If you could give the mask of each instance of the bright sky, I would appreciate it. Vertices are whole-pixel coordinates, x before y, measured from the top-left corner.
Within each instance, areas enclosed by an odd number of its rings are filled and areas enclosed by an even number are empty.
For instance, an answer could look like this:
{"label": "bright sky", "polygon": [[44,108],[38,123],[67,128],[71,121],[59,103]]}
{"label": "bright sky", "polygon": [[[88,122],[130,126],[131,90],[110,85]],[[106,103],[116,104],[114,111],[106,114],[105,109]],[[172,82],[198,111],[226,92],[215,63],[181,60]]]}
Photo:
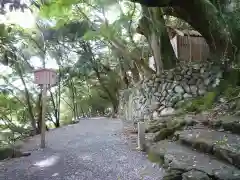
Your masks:
{"label": "bright sky", "polygon": [[[30,29],[35,28],[36,17],[29,11],[31,10],[27,10],[24,12],[18,11],[8,12],[5,16],[1,15],[0,16],[0,23],[11,24],[15,24],[19,25],[24,28]],[[117,19],[120,14],[120,12],[118,8],[113,6],[106,12],[107,19],[108,19],[110,23]],[[36,68],[36,69],[42,67],[42,63],[40,59],[37,57],[32,57],[30,60],[30,64]],[[46,62],[46,68],[52,68],[56,69],[59,67],[58,66],[55,60],[51,59],[47,59]],[[0,73],[6,75],[10,73],[11,73],[11,68],[10,68],[6,66],[0,65]],[[18,80],[14,82],[14,85],[22,89],[24,89],[20,80]],[[1,80],[0,79],[0,84],[4,84],[5,83]],[[32,86],[33,85],[32,83],[28,83],[28,85]]]}
{"label": "bright sky", "polygon": [[[29,11],[31,10],[26,10],[24,13],[19,11],[8,12],[6,15],[0,15],[0,23],[11,24],[15,24],[19,25],[24,28],[29,29],[35,28],[35,24],[36,20],[35,16]],[[41,60],[37,57],[32,57],[30,60],[30,64],[36,68],[36,69],[42,67],[42,63]],[[56,64],[55,60],[48,60],[50,59],[46,60],[46,68],[52,68],[57,69],[58,67],[57,62]],[[0,73],[6,75],[12,72],[11,68],[8,67],[3,65],[0,65]],[[23,89],[23,86],[20,80],[16,80],[13,84],[21,89]],[[4,84],[4,80],[0,80],[0,84]],[[28,83],[28,85],[32,86],[33,85],[32,83]]]}
{"label": "bright sky", "polygon": [[[31,29],[35,28],[36,21],[36,17],[29,11],[31,10],[25,10],[24,13],[20,11],[18,11],[8,12],[5,16],[1,15],[0,16],[0,23],[12,24],[16,24],[21,26],[22,27],[27,29]],[[36,57],[32,57],[30,61],[33,66],[34,64],[34,67],[41,67],[41,60],[38,58]],[[46,67],[49,68],[53,68],[57,66],[57,64],[56,63],[51,61],[52,60],[48,60],[46,63]]]}

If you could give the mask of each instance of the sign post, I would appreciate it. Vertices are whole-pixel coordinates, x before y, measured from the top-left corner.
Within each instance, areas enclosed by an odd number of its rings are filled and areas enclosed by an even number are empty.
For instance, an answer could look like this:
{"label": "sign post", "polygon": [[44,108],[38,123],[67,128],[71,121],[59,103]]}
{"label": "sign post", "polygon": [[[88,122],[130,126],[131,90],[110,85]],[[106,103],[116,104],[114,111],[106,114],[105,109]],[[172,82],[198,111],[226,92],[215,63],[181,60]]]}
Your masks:
{"label": "sign post", "polygon": [[41,85],[43,86],[42,95],[42,118],[41,122],[42,120],[41,127],[41,148],[45,148],[45,138],[46,126],[45,117],[46,111],[45,113],[46,109],[46,103],[47,89],[47,85],[45,84]]}
{"label": "sign post", "polygon": [[43,148],[45,148],[45,139],[46,125],[45,121],[46,107],[47,89],[47,86],[50,85],[55,85],[56,83],[56,73],[54,70],[50,69],[47,69],[43,68],[45,69],[41,69],[34,71],[34,73],[35,83],[42,86],[42,112],[41,129],[41,143],[40,147]]}

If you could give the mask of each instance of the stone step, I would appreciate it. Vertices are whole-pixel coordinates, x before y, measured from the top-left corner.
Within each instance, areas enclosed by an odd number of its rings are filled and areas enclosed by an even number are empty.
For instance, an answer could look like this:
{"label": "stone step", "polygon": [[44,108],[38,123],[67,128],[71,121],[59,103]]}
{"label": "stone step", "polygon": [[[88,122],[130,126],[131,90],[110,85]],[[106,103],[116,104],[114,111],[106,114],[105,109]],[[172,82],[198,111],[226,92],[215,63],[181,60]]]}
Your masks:
{"label": "stone step", "polygon": [[224,131],[228,131],[233,133],[236,134],[240,135],[240,117],[236,116],[224,116],[222,117],[217,118],[219,119],[212,120],[208,120],[206,119],[202,120],[202,123],[205,125],[209,126],[214,129],[223,129]]}
{"label": "stone step", "polygon": [[189,129],[191,130],[186,130],[179,132],[178,133],[179,139],[182,144],[188,145],[199,151],[210,154],[221,160],[223,160],[239,168],[240,168],[240,137],[239,135],[222,132],[217,131],[208,129]]}
{"label": "stone step", "polygon": [[228,180],[240,180],[240,170],[233,166],[215,159],[210,156],[206,154],[195,151],[191,149],[176,142],[170,142],[166,140],[162,140],[154,145],[148,147],[148,155],[156,157],[161,158],[162,163],[169,169],[180,171],[183,173],[182,176],[185,177],[187,172],[191,173],[191,171],[195,171],[204,173],[208,175],[209,179]]}

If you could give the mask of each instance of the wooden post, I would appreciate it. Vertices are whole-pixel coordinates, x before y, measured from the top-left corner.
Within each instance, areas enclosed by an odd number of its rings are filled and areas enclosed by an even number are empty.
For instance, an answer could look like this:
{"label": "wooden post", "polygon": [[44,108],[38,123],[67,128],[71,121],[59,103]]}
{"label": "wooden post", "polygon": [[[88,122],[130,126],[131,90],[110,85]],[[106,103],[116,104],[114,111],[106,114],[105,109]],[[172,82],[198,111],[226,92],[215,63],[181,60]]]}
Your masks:
{"label": "wooden post", "polygon": [[41,131],[41,148],[45,148],[45,136],[46,126],[45,119],[46,103],[47,89],[47,85],[45,84],[43,84],[42,99],[42,116]]}
{"label": "wooden post", "polygon": [[51,86],[56,84],[56,71],[52,70],[54,69],[50,69],[42,68],[44,69],[39,69],[34,71],[34,75],[35,83],[42,86],[43,90],[42,91],[42,115],[41,132],[41,143],[40,147],[43,148],[45,148],[45,139],[46,125],[45,121],[46,107],[47,89],[47,88],[49,84],[51,88]]}
{"label": "wooden post", "polygon": [[143,122],[138,122],[138,149],[140,150],[144,150],[145,148],[145,123]]}
{"label": "wooden post", "polygon": [[202,61],[203,60],[202,55],[202,46],[203,44],[201,40],[203,39],[199,38],[198,37],[199,41],[197,42],[201,42],[197,44],[201,47],[199,47],[200,49],[200,61]]}
{"label": "wooden post", "polygon": [[192,58],[192,36],[191,38],[190,34],[188,34],[188,39],[189,47],[190,47],[189,51],[190,55],[189,53],[189,60],[191,64]]}

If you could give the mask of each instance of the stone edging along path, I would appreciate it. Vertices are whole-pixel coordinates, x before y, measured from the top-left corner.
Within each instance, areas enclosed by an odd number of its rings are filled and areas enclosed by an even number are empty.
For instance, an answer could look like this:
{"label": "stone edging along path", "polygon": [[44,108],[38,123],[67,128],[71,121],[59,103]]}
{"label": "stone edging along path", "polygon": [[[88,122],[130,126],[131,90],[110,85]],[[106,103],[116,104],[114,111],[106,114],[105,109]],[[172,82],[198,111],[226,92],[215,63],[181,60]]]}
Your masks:
{"label": "stone edging along path", "polygon": [[[211,180],[209,179],[218,180],[240,180],[240,135],[236,134],[234,125],[240,125],[240,118],[229,116],[220,118],[214,122],[220,124],[232,124],[233,132],[224,130],[223,126],[218,126],[213,129],[212,123],[206,123],[206,120],[194,118],[190,119],[183,116],[176,118],[165,118],[155,121],[146,122],[147,129],[146,130],[146,150],[149,160],[156,163],[165,168],[167,173],[163,179],[166,180]],[[228,130],[232,130],[229,127]]]}

